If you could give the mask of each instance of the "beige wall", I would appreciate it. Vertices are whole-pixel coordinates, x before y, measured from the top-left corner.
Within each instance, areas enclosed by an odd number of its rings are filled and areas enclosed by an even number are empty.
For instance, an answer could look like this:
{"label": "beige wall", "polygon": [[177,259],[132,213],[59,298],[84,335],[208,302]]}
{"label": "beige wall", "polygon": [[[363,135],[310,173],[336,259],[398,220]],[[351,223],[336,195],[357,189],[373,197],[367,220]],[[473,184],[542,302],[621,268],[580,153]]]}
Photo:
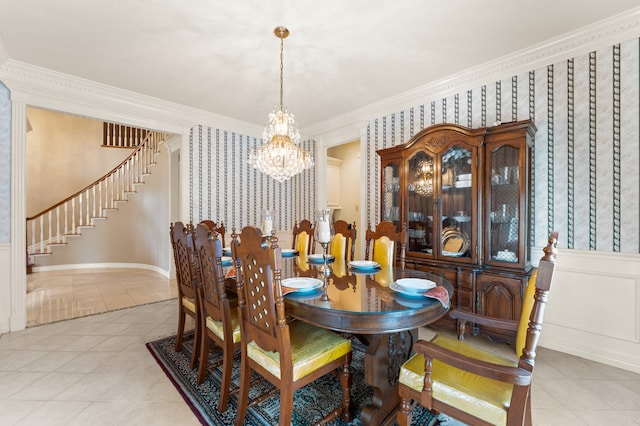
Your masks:
{"label": "beige wall", "polygon": [[[337,158],[342,160],[340,171],[340,201],[341,209],[336,209],[334,213],[334,220],[343,220],[349,223],[356,223],[357,234],[356,237],[359,242],[365,235],[366,223],[363,228],[360,222],[360,194],[362,183],[360,172],[360,140],[328,148],[327,153],[329,157]],[[360,258],[359,255],[359,243],[356,247],[356,258]]]}
{"label": "beige wall", "polygon": [[102,148],[102,121],[82,117],[63,113],[34,108],[27,108],[27,115],[33,129],[27,133],[27,161],[26,182],[27,194],[26,207],[27,217],[31,217],[89,185],[105,174],[131,154],[132,149]]}

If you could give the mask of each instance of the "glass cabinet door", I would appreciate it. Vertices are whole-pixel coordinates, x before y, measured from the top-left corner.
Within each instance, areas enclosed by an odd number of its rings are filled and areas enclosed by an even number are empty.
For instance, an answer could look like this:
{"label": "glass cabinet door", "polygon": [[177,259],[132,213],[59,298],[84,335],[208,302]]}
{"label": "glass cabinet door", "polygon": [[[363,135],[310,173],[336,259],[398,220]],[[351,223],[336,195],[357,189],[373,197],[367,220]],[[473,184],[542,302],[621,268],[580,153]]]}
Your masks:
{"label": "glass cabinet door", "polygon": [[383,185],[382,200],[382,215],[384,221],[391,221],[396,225],[397,229],[401,229],[400,220],[400,178],[399,171],[400,169],[398,164],[392,163],[384,166],[382,174]]}
{"label": "glass cabinet door", "polygon": [[408,251],[432,254],[434,241],[433,236],[436,231],[437,227],[434,230],[434,158],[426,153],[422,152],[418,152],[409,160],[407,177],[408,183],[408,208],[407,213]]}
{"label": "glass cabinet door", "polygon": [[475,196],[472,155],[472,151],[460,145],[454,145],[442,155],[442,178],[440,211],[442,223],[440,255],[446,257],[467,258],[471,257],[472,239],[474,222],[472,216],[474,212],[474,204]]}
{"label": "glass cabinet door", "polygon": [[518,209],[520,199],[519,192],[520,183],[519,164],[519,149],[512,146],[505,145],[494,150],[489,157],[490,183],[490,223],[488,243],[489,251],[489,260],[513,263],[518,263],[520,254],[518,254],[520,218]]}

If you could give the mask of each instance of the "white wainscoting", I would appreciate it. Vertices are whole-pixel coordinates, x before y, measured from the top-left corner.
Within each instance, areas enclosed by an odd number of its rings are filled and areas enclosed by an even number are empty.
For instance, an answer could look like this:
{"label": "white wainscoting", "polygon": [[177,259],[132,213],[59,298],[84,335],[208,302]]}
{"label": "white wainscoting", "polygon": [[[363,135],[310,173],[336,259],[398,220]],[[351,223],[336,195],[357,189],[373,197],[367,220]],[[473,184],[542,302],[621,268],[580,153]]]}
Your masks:
{"label": "white wainscoting", "polygon": [[0,245],[0,334],[5,333],[10,331],[11,301],[11,249],[11,243],[4,243]]}
{"label": "white wainscoting", "polygon": [[[640,255],[572,250],[560,250],[550,294],[540,341],[541,346],[640,373]],[[532,258],[539,259],[543,253],[538,249],[532,254]]]}

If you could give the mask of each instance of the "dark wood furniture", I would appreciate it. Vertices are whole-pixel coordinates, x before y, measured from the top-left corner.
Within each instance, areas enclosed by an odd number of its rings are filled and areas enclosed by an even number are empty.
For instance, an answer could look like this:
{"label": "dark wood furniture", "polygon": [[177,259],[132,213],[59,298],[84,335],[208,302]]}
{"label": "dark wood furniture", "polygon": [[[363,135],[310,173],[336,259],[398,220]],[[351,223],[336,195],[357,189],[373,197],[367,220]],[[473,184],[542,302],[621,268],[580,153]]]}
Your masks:
{"label": "dark wood furniture", "polygon": [[[389,267],[389,268],[363,272],[348,271],[346,275],[331,275],[327,277],[326,290],[317,290],[313,293],[288,293],[285,298],[286,314],[292,317],[322,327],[358,336],[368,346],[365,358],[365,381],[374,388],[372,402],[362,410],[361,419],[363,425],[381,425],[393,422],[400,400],[397,389],[400,366],[411,356],[413,343],[418,340],[418,327],[430,324],[445,315],[448,309],[435,300],[424,298],[407,298],[389,288],[390,283],[400,278],[427,278],[446,288],[451,296],[454,288],[445,278],[417,270]],[[325,279],[315,264],[302,269],[298,267],[299,257],[284,260],[283,277],[310,276]]]}
{"label": "dark wood furniture", "polygon": [[215,231],[216,232],[216,236],[220,239],[222,243],[222,247],[226,247],[225,240],[225,234],[226,232],[223,221],[222,223],[221,221],[219,225],[215,222],[209,219],[205,219],[200,222],[202,224],[206,225],[211,231]]}
{"label": "dark wood furniture", "polygon": [[[406,241],[404,229],[398,230],[396,224],[390,221],[384,221],[377,224],[375,231],[371,230],[371,224],[369,223],[367,229],[365,239],[366,239],[365,258],[367,260],[371,259],[384,266],[385,265],[395,266],[397,258],[399,262],[400,267],[405,267],[405,263]],[[384,237],[388,238],[387,242],[393,243],[390,247],[386,242],[379,240]],[[376,244],[378,248],[376,251]]]}
{"label": "dark wood furniture", "polygon": [[330,254],[337,258],[341,256],[344,260],[345,264],[354,259],[355,252],[356,230],[356,223],[350,224],[343,220],[338,220],[333,223],[334,231],[334,237],[331,243],[329,254]]}
{"label": "dark wood furniture", "polygon": [[402,402],[397,419],[400,426],[410,425],[412,408],[411,400],[417,401],[428,409],[443,413],[471,425],[531,425],[531,380],[535,363],[536,352],[546,304],[555,266],[558,234],[554,232],[550,236],[534,280],[529,285],[525,302],[532,300],[529,316],[524,311],[520,321],[497,320],[461,312],[465,320],[481,323],[486,322],[496,328],[500,327],[523,334],[524,342],[523,348],[516,353],[515,360],[500,359],[486,350],[463,342],[464,334],[460,333],[459,340],[437,336],[431,341],[418,341],[414,346],[417,354],[404,364],[401,372],[399,390]]}
{"label": "dark wood furniture", "polygon": [[211,347],[211,340],[223,351],[222,368],[221,391],[218,408],[221,413],[226,411],[229,393],[234,356],[234,352],[240,349],[240,329],[237,310],[237,297],[232,297],[233,307],[227,296],[221,258],[222,254],[222,243],[215,231],[211,231],[206,224],[200,223],[193,232],[193,238],[200,277],[200,290],[198,300],[200,327],[200,351],[197,384],[202,384],[207,373],[209,354],[211,350],[219,350]]}
{"label": "dark wood furniture", "polygon": [[[407,238],[406,266],[446,277],[456,287],[452,301],[455,308],[499,319],[513,320],[519,318],[524,290],[532,271],[529,256],[530,195],[532,146],[535,127],[529,120],[482,128],[470,129],[454,124],[439,124],[424,129],[404,144],[378,151],[381,161],[381,211],[383,220],[392,221],[398,228],[407,225]],[[485,326],[482,330],[498,338],[512,340],[514,333]],[[437,323],[441,327],[455,328],[456,323],[448,317]],[[481,330],[476,326],[471,329],[476,333]]]}
{"label": "dark wood furniture", "polygon": [[189,230],[190,225],[186,226],[181,222],[177,222],[170,225],[170,237],[172,244],[175,265],[176,267],[176,278],[178,289],[179,318],[175,350],[180,351],[182,346],[186,317],[187,315],[193,318],[195,323],[194,328],[194,343],[190,366],[192,369],[196,367],[197,358],[200,340],[199,329],[200,322],[198,304],[198,296],[199,280],[197,268],[193,254],[193,242],[191,234]]}
{"label": "dark wood furniture", "polygon": [[[302,321],[290,321],[286,315],[281,283],[282,257],[275,235],[265,241],[259,228],[250,226],[242,229],[242,235],[232,234],[232,252],[236,267],[236,276],[242,338],[242,350],[239,400],[235,424],[242,425],[247,408],[251,372],[255,371],[269,381],[280,390],[280,409],[279,424],[288,426],[291,422],[294,391],[321,377],[337,370],[342,390],[341,407],[334,409],[321,420],[319,424],[324,424],[338,417],[345,421],[351,420],[351,377],[350,373],[351,351],[351,341],[327,330]],[[326,407],[316,407],[322,410]]]}
{"label": "dark wood furniture", "polygon": [[301,255],[305,256],[314,252],[314,248],[313,244],[314,240],[314,228],[311,222],[304,218],[299,224],[296,221],[292,233],[293,238],[292,241],[292,248],[298,251]]}

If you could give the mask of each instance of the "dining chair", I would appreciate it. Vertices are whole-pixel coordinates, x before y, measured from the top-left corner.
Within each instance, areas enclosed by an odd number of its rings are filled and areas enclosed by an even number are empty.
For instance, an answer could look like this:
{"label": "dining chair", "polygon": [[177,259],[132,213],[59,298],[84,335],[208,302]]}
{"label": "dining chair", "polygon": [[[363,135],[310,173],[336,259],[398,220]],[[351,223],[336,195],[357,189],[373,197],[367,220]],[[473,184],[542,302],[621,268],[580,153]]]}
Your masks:
{"label": "dining chair", "polygon": [[293,241],[292,248],[297,251],[300,255],[305,256],[309,254],[313,253],[314,228],[309,220],[305,219],[299,223],[295,223],[293,230]]}
{"label": "dining chair", "polygon": [[193,232],[195,251],[199,263],[200,281],[199,303],[200,313],[200,350],[197,380],[198,385],[202,384],[207,373],[209,355],[212,349],[211,340],[222,350],[222,371],[221,388],[218,409],[221,413],[226,411],[230,387],[234,353],[240,349],[240,329],[237,310],[237,300],[235,296],[230,300],[225,289],[225,280],[222,265],[222,244],[215,231],[211,231],[206,224],[200,223]]}
{"label": "dining chair", "polygon": [[356,233],[356,223],[350,224],[343,220],[338,220],[333,223],[334,231],[334,237],[330,245],[329,254],[333,256],[337,259],[343,259],[345,263],[354,260]]}
{"label": "dining chair", "polygon": [[485,347],[476,346],[464,341],[464,326],[459,331],[458,339],[437,334],[431,341],[420,340],[414,344],[415,355],[402,365],[399,381],[399,394],[401,398],[401,405],[397,415],[397,421],[400,426],[410,425],[412,410],[411,400],[417,401],[428,410],[442,413],[471,425],[531,425],[531,381],[535,363],[536,351],[543,320],[544,312],[556,262],[558,232],[552,232],[539,266],[530,279],[524,296],[522,313],[519,321],[499,320],[461,311],[452,311],[451,316],[457,319],[517,333],[514,355],[513,359],[495,354]]}
{"label": "dining chair", "polygon": [[244,227],[240,236],[234,232],[232,236],[232,255],[236,264],[238,295],[238,304],[241,332],[241,361],[240,390],[235,425],[242,425],[247,409],[252,370],[273,384],[280,392],[279,424],[290,426],[292,417],[294,391],[327,374],[337,371],[342,389],[342,399],[341,406],[328,413],[319,424],[323,424],[338,417],[345,421],[350,420],[351,406],[351,386],[352,380],[350,372],[351,352],[351,341],[333,332],[299,320],[289,320],[286,315],[281,281],[282,257],[277,237],[273,234],[264,247],[261,229],[253,226]]}
{"label": "dining chair", "polygon": [[400,267],[404,268],[405,264],[406,236],[407,235],[405,227],[400,231],[397,230],[396,225],[389,221],[382,221],[376,227],[375,231],[371,230],[371,225],[369,222],[365,238],[366,242],[365,255],[365,260],[372,260],[379,263],[381,267],[388,266],[395,266],[397,257],[400,259]]}
{"label": "dining chair", "polygon": [[196,364],[200,338],[199,333],[199,326],[200,322],[198,304],[198,295],[199,281],[196,262],[193,253],[193,240],[190,231],[191,225],[186,226],[181,222],[175,222],[170,225],[170,236],[172,244],[175,264],[176,268],[176,279],[178,286],[179,319],[176,340],[175,351],[181,351],[186,319],[187,315],[194,319],[194,338],[193,349],[190,364],[191,369],[195,368]]}
{"label": "dining chair", "polygon": [[217,238],[221,239],[222,245],[222,247],[225,247],[225,230],[224,223],[220,221],[220,225],[219,225],[215,222],[209,219],[205,219],[200,222],[202,224],[206,225],[211,231],[215,231]]}

